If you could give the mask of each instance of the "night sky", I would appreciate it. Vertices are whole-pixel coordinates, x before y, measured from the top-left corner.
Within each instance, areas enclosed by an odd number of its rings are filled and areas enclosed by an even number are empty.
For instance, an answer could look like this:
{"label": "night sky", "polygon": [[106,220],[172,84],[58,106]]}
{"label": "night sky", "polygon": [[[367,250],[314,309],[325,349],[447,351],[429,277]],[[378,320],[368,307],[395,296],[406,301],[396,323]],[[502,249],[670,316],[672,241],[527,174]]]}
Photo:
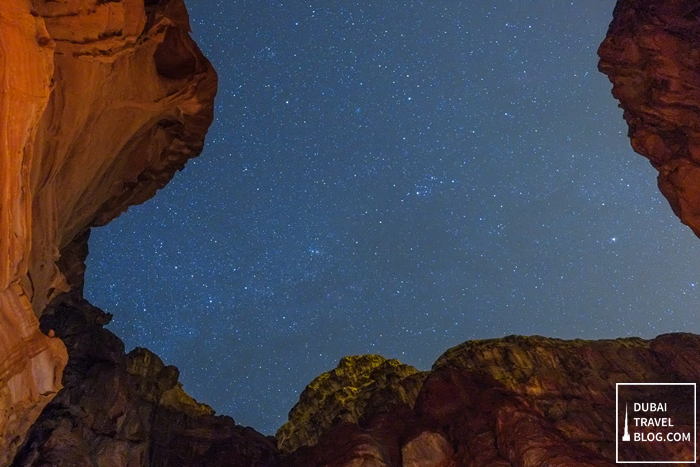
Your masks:
{"label": "night sky", "polygon": [[303,387],[345,355],[377,353],[426,369],[445,350],[466,340],[519,334],[569,338],[652,337],[670,331],[699,332],[700,241],[680,223],[656,188],[656,173],[645,159],[631,152],[625,124],[606,77],[598,72],[596,52],[611,18],[615,0],[528,1],[298,2],[187,0],[194,37],[220,74],[216,113],[204,152],[154,198],[91,235],[86,297],[115,316],[110,327],[130,348],[143,345],[178,367],[187,392],[239,422],[271,435],[284,421]]}

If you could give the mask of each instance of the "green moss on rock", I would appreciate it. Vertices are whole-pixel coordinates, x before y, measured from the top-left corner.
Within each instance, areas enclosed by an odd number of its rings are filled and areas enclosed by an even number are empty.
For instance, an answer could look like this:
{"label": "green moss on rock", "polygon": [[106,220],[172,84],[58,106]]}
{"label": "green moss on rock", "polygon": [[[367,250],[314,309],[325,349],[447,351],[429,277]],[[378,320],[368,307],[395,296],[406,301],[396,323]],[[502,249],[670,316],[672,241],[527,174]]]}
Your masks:
{"label": "green moss on rock", "polygon": [[343,357],[336,368],[317,377],[303,391],[298,402],[289,413],[289,421],[278,430],[276,437],[280,451],[292,452],[301,446],[313,446],[326,431],[337,422],[344,421],[357,423],[373,414],[388,410],[390,406],[403,403],[412,407],[424,380],[426,374],[395,359],[388,360],[380,355],[364,355]]}

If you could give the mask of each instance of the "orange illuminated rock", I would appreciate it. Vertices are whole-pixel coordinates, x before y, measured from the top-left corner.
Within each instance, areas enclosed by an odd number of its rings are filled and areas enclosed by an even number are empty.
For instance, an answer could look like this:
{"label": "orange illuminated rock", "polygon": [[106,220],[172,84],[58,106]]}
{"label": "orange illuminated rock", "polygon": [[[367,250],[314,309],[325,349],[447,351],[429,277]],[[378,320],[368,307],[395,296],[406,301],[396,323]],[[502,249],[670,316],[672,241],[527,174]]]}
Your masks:
{"label": "orange illuminated rock", "polygon": [[629,127],[629,136],[634,150],[648,158],[659,173],[658,182],[659,189],[669,202],[675,214],[700,237],[700,94],[700,53],[698,12],[696,3],[679,0],[618,0],[613,19],[606,37],[598,51],[600,58],[599,69],[608,76],[613,85],[612,93],[619,100]]}
{"label": "orange illuminated rock", "polygon": [[[667,334],[648,341],[636,338],[596,341],[576,341],[516,336],[464,343],[445,352],[427,373],[375,355],[348,358],[309,384],[276,441],[213,413],[187,396],[177,382],[177,370],[142,348],[125,355],[122,341],[102,327],[109,319],[76,294],[58,297],[46,311],[46,305],[63,290],[80,288],[88,227],[107,223],[131,205],[149,199],[191,157],[198,155],[211,118],[217,77],[188,35],[188,17],[181,0],[80,0],[48,1],[4,0],[0,12],[0,377],[0,467],[12,460],[29,426],[60,387],[67,352],[52,330],[64,338],[72,357],[64,376],[65,388],[42,414],[14,461],[16,466],[74,465],[159,466],[229,465],[258,467],[451,466],[614,466],[616,454],[616,383],[700,381],[700,335]],[[628,122],[633,146],[659,170],[659,186],[678,216],[700,236],[700,56],[698,8],[681,0],[619,0],[607,38],[600,48],[601,70],[609,75]],[[622,456],[647,461],[691,455],[690,444],[622,443]],[[676,420],[678,432],[693,432],[695,420]],[[685,402],[671,398],[662,402],[677,406]]]}
{"label": "orange illuminated rock", "polygon": [[216,73],[189,36],[188,15],[181,0],[145,1],[141,0],[101,1],[3,0],[0,13],[0,259],[0,466],[8,463],[32,422],[58,389],[67,357],[63,343],[40,332],[37,319],[51,298],[70,288],[63,271],[73,274],[84,267],[60,253],[91,226],[105,224],[132,205],[143,202],[164,186],[189,158],[199,155],[205,134],[211,122],[216,83]]}

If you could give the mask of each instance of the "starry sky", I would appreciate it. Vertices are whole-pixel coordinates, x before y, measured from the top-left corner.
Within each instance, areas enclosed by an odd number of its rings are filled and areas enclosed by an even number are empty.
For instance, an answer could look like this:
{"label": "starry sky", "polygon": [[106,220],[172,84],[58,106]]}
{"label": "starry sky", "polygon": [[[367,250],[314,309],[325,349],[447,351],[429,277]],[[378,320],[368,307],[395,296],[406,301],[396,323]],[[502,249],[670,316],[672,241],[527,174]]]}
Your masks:
{"label": "starry sky", "polygon": [[195,38],[221,77],[215,119],[204,152],[156,196],[92,235],[85,296],[115,317],[109,327],[131,347],[146,346],[180,369],[185,390],[199,400],[268,435],[277,431],[306,384],[346,355],[378,353],[426,370],[444,350],[467,340],[519,334],[569,338],[651,337],[670,331],[700,332],[696,311],[700,286],[700,241],[678,221],[656,187],[655,172],[644,158],[633,153],[608,79],[597,71],[596,51],[611,18],[615,0],[472,0],[308,2],[232,0],[186,0]]}

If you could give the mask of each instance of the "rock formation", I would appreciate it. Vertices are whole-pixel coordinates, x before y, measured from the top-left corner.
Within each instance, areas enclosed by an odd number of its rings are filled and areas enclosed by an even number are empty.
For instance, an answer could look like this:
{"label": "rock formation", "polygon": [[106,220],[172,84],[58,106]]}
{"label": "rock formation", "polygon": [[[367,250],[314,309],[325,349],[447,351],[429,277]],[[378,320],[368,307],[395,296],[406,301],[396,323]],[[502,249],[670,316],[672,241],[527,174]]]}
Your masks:
{"label": "rock formation", "polygon": [[12,466],[27,467],[74,465],[88,467],[110,466],[139,467],[194,466],[230,466],[275,467],[277,453],[275,441],[248,428],[238,427],[230,417],[216,416],[210,407],[196,402],[184,392],[178,380],[179,372],[174,366],[166,366],[153,352],[138,348],[125,355],[123,341],[101,326],[109,322],[110,316],[88,303],[77,294],[61,295],[49,305],[41,319],[42,330],[53,329],[68,347],[69,361],[63,376],[64,387],[48,405],[30,431]]}
{"label": "rock formation", "polygon": [[[359,424],[340,421],[330,429],[322,428],[323,434],[314,447],[302,447],[282,459],[282,465],[292,467],[373,465],[378,466],[611,466],[615,465],[616,413],[616,383],[637,382],[697,382],[700,378],[700,336],[688,334],[668,334],[649,341],[636,338],[595,341],[567,341],[538,337],[516,337],[468,342],[449,350],[439,358],[425,380],[412,410],[405,404],[399,404],[365,418]],[[622,459],[644,460],[693,458],[693,443],[637,443],[622,443]],[[688,419],[677,420],[676,431],[692,433],[695,429],[691,406]],[[688,404],[670,397],[669,404]]]}
{"label": "rock formation", "polygon": [[91,226],[106,224],[132,204],[143,202],[168,182],[185,161],[201,152],[204,136],[211,122],[217,75],[189,36],[188,16],[181,0],[64,0],[4,0],[0,9],[0,430],[0,466],[11,460],[27,429],[58,390],[67,356],[61,340],[40,332],[37,319],[54,297],[70,288],[70,277],[80,274],[84,264],[72,261],[69,246]]}
{"label": "rock formation", "polygon": [[[230,417],[215,417],[210,409],[187,396],[177,382],[178,372],[143,348],[125,355],[122,341],[101,326],[110,318],[78,296],[67,294],[53,301],[40,321],[43,329],[54,329],[67,345],[70,357],[63,379],[65,387],[41,415],[16,458],[12,467],[65,465],[130,467],[171,466],[331,467],[336,466],[514,466],[615,466],[616,412],[616,383],[645,382],[697,382],[700,378],[700,336],[689,334],[667,334],[648,341],[637,338],[591,341],[511,336],[506,338],[466,342],[442,354],[430,372],[418,372],[408,366],[375,355],[343,358],[337,368],[320,376],[309,385],[290,414],[290,422],[277,433],[284,450],[278,450],[274,439],[235,425]],[[693,443],[637,443],[621,443],[621,455],[630,460],[653,460],[692,457]],[[682,407],[689,416],[674,418],[674,431],[694,433],[692,404],[671,395],[663,400],[673,407]]]}
{"label": "rock formation", "polygon": [[333,425],[341,421],[359,424],[365,418],[389,409],[396,405],[404,404],[412,408],[427,373],[419,371],[394,359],[388,360],[378,355],[363,355],[365,356],[344,357],[335,369],[321,375],[312,381],[302,393],[299,402],[290,410],[289,421],[278,430],[276,437],[280,450],[287,453],[295,451],[298,447],[315,445],[323,434]]}
{"label": "rock formation", "polygon": [[599,69],[608,76],[613,85],[613,95],[619,100],[629,127],[629,134],[634,150],[648,158],[659,173],[658,182],[659,189],[669,202],[675,214],[700,237],[700,94],[700,34],[699,9],[697,3],[680,0],[618,0],[607,36],[598,50],[600,58]]}

